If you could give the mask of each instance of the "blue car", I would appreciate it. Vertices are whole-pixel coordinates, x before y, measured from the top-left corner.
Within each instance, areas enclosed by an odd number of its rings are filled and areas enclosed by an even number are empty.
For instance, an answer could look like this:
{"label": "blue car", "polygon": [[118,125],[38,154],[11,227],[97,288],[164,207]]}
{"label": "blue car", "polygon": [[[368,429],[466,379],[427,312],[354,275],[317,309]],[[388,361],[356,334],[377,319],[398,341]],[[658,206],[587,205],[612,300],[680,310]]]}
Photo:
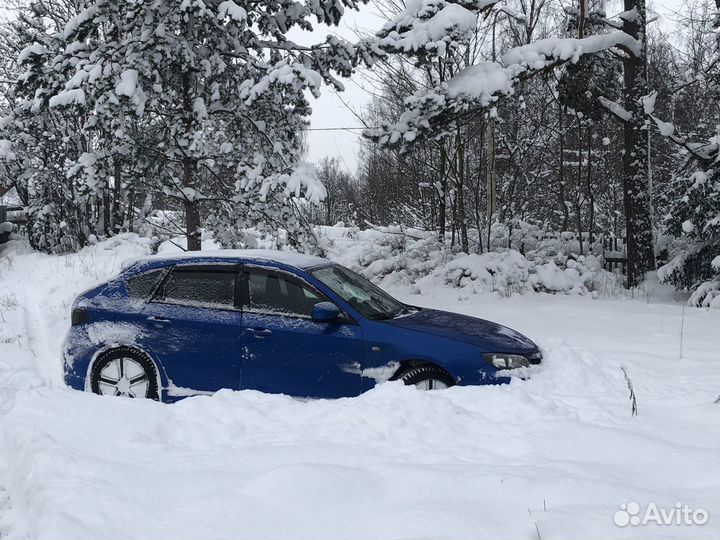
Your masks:
{"label": "blue car", "polygon": [[69,387],[101,394],[153,399],[170,402],[189,395],[210,394],[221,389],[247,389],[312,398],[335,398],[356,396],[385,381],[394,379],[429,390],[457,385],[475,385],[507,382],[511,370],[541,363],[541,352],[531,340],[504,326],[473,317],[403,304],[350,269],[321,258],[286,252],[257,250],[231,250],[149,258],[133,263],[117,277],[80,295],[72,307],[72,324],[64,345],[65,381]]}

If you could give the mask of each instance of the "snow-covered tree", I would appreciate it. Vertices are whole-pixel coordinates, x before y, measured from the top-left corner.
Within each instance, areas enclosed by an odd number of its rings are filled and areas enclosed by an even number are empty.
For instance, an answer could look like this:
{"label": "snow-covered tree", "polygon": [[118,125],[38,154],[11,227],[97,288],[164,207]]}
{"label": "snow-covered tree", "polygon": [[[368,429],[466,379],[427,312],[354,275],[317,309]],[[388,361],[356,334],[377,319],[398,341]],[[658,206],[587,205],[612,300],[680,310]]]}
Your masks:
{"label": "snow-covered tree", "polygon": [[624,0],[625,11],[620,15],[623,32],[635,39],[638,45],[632,54],[626,54],[623,59],[624,95],[624,109],[630,115],[624,119],[623,188],[627,242],[627,264],[628,286],[635,286],[644,279],[646,273],[655,270],[654,239],[652,222],[651,187],[648,140],[644,111],[645,106],[643,98],[650,94],[647,78],[647,22],[645,0]]}
{"label": "snow-covered tree", "polygon": [[[695,39],[691,64],[685,75],[688,80],[680,87],[691,91],[692,105],[697,108],[689,112],[693,117],[694,125],[688,126],[696,136],[713,125],[715,133],[702,142],[691,142],[689,136],[681,136],[677,126],[653,117],[657,126],[667,137],[683,146],[688,155],[679,169],[675,179],[675,189],[671,190],[671,196],[675,196],[675,200],[665,221],[665,232],[676,238],[673,248],[675,257],[659,271],[660,277],[682,289],[692,291],[690,305],[720,307],[720,128],[718,124],[720,113],[717,108],[717,100],[720,95],[720,69],[717,62],[720,57],[720,40],[717,36],[720,28],[720,1],[717,1],[715,14],[705,10],[697,17],[692,17],[688,24],[700,26],[698,33],[690,30],[687,34]],[[711,103],[711,107],[698,108],[706,99]],[[681,126],[686,119],[680,118],[676,124]]]}
{"label": "snow-covered tree", "polygon": [[720,305],[720,154],[718,150],[720,143],[720,133],[710,140],[704,151],[708,153],[708,158],[703,161],[693,156],[679,175],[680,179],[686,186],[685,193],[672,209],[666,221],[667,232],[680,238],[681,249],[674,259],[660,270],[661,277],[682,289],[693,291],[690,301],[692,305]]}
{"label": "snow-covered tree", "polygon": [[[318,96],[323,82],[343,89],[337,77],[349,75],[359,59],[372,60],[372,53],[331,36],[315,46],[302,47],[286,38],[292,28],[311,30],[311,19],[337,26],[345,9],[357,7],[356,0],[327,0],[250,2],[227,0],[163,0],[138,2],[134,0],[89,0],[62,27],[39,29],[43,42],[30,43],[20,54],[21,72],[16,89],[26,102],[13,116],[26,120],[59,113],[78,121],[76,154],[62,165],[62,173],[97,193],[119,190],[130,207],[139,193],[157,194],[183,207],[188,249],[199,249],[203,215],[228,243],[242,242],[239,236],[227,234],[229,228],[261,220],[266,228],[307,229],[292,199],[302,196],[319,201],[325,191],[312,175],[297,171],[302,151],[302,132],[311,109],[307,93]],[[289,239],[299,238],[295,231],[289,231]]]}
{"label": "snow-covered tree", "polygon": [[29,221],[29,238],[32,246],[50,251],[64,251],[86,242],[91,234],[96,232],[93,226],[99,191],[91,193],[87,185],[79,184],[76,178],[68,178],[67,172],[82,152],[83,139],[77,135],[83,118],[75,114],[65,114],[55,111],[33,109],[33,96],[27,96],[18,90],[16,82],[21,73],[19,65],[24,64],[26,68],[38,64],[42,55],[52,48],[57,39],[58,28],[72,16],[74,6],[72,2],[60,1],[53,5],[57,11],[50,16],[43,2],[34,3],[19,12],[16,20],[4,26],[1,33],[2,61],[4,77],[2,106],[4,117],[0,123],[0,139],[6,141],[9,151],[2,158],[2,174],[6,182],[14,185],[27,210]]}
{"label": "snow-covered tree", "polygon": [[[621,17],[623,23],[612,23],[618,30],[577,38],[546,38],[508,49],[497,62],[478,62],[463,69],[447,80],[429,89],[425,88],[407,97],[405,111],[395,123],[375,130],[368,130],[365,134],[382,145],[406,147],[421,138],[444,138],[458,119],[467,119],[492,106],[501,98],[512,95],[518,83],[567,62],[577,62],[580,56],[614,48],[625,58],[626,106],[640,111],[626,129],[625,200],[629,243],[629,283],[635,285],[653,265],[653,249],[647,197],[647,153],[641,97],[647,94],[642,71],[645,64],[645,23],[644,0],[627,0],[626,4],[633,4]],[[407,4],[405,10],[383,27],[376,37],[376,46],[388,53],[398,53],[413,57],[419,66],[429,65],[439,56],[458,50],[475,36],[479,17],[488,17],[493,10],[506,9],[495,0],[474,1],[464,0],[421,0]]]}
{"label": "snow-covered tree", "polygon": [[[429,89],[422,89],[405,100],[406,111],[394,125],[386,125],[379,129],[366,131],[366,135],[384,145],[401,146],[410,144],[418,138],[442,136],[451,124],[459,118],[469,117],[494,104],[499,99],[513,94],[517,83],[537,73],[569,61],[577,61],[581,56],[616,47],[633,52],[638,51],[638,41],[624,32],[616,31],[582,38],[545,38],[532,43],[511,48],[496,62],[479,62],[464,68],[450,78]],[[371,43],[388,54],[395,53],[410,55],[420,64],[432,62],[437,56],[456,49],[473,38],[480,17],[486,16],[497,4],[496,0],[475,1],[463,0],[422,0],[408,4],[408,8],[384,26]]]}

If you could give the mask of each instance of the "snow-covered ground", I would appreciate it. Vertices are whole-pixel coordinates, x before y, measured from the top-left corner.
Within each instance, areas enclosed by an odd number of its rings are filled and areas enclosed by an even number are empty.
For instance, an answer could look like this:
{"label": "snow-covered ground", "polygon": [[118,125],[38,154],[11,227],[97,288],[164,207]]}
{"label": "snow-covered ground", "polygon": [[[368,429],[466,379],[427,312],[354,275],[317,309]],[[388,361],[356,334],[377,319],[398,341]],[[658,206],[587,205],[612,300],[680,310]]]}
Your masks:
{"label": "snow-covered ground", "polygon": [[[490,318],[527,334],[544,347],[546,362],[531,379],[496,387],[457,388],[427,393],[389,382],[360,397],[333,401],[303,401],[252,392],[221,392],[211,397],[194,397],[173,405],[95,396],[64,389],[61,377],[60,344],[69,322],[70,305],[76,294],[117,271],[123,259],[147,254],[148,243],[134,236],[104,242],[73,256],[46,256],[10,244],[0,255],[0,537],[19,538],[541,538],[610,538],[683,537],[716,538],[720,535],[720,405],[713,404],[720,390],[720,312],[626,299],[528,293],[505,298],[442,285],[408,288],[397,283],[390,291],[408,302]],[[670,511],[679,503],[710,514],[705,525],[616,525],[612,518],[622,505],[633,502]],[[633,417],[623,366],[637,394],[638,415]]]}

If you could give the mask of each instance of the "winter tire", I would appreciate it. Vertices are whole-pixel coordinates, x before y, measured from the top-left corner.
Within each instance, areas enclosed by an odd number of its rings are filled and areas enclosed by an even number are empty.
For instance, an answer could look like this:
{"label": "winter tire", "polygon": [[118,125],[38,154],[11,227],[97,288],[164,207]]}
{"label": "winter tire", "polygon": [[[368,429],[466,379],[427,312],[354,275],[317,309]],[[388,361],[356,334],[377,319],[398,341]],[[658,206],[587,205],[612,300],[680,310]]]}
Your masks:
{"label": "winter tire", "polygon": [[410,368],[402,372],[396,376],[396,380],[401,380],[408,386],[413,385],[420,389],[427,390],[441,389],[453,386],[456,382],[451,375],[444,370],[434,365],[427,365]]}
{"label": "winter tire", "polygon": [[109,395],[136,398],[159,399],[156,371],[152,362],[147,355],[129,347],[121,347],[102,354],[93,364],[90,376],[90,386],[93,393],[103,395]]}

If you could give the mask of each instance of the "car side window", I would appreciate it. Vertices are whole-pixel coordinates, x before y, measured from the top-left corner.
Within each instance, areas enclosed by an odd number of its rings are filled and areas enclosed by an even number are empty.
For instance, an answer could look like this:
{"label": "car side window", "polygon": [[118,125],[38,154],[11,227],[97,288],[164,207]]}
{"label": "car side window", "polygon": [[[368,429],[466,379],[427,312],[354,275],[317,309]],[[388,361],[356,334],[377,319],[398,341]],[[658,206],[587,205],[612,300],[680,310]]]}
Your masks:
{"label": "car side window", "polygon": [[164,276],[167,272],[167,268],[161,268],[141,273],[130,277],[125,282],[126,288],[130,297],[133,298],[145,300],[150,298]]}
{"label": "car side window", "polygon": [[324,301],[318,294],[294,280],[290,279],[280,274],[249,271],[247,275],[247,282],[248,290],[245,308],[250,311],[310,318],[314,307],[318,303]]}
{"label": "car side window", "polygon": [[157,300],[168,303],[202,307],[230,309],[235,306],[235,272],[228,271],[226,272],[206,270],[175,269],[168,278],[164,284]]}

